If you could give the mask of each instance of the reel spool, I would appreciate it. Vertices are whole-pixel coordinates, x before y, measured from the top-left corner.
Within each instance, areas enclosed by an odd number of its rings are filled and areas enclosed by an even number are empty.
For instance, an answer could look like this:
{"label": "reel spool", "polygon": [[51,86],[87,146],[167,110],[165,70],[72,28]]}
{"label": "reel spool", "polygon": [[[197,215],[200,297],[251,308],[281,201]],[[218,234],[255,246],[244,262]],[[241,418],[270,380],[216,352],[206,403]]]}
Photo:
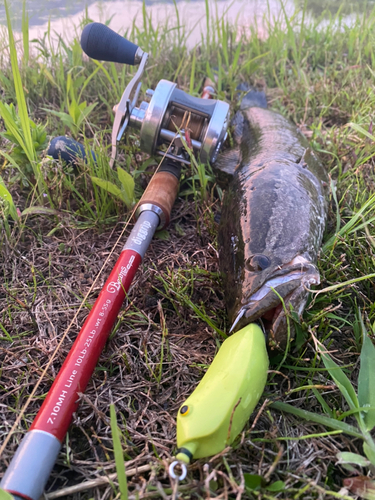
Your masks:
{"label": "reel spool", "polygon": [[[176,84],[166,80],[161,80],[154,90],[146,90],[146,96],[151,100],[142,102],[136,107],[141,86],[141,80],[148,58],[148,54],[101,23],[90,23],[83,29],[81,40],[82,49],[91,58],[134,65],[140,64],[137,72],[125,90],[120,102],[114,109],[116,113],[112,135],[112,152],[111,165],[115,161],[118,144],[128,125],[139,131],[141,151],[152,155],[161,155],[181,163],[190,164],[190,157],[184,144],[191,148],[195,157],[203,163],[214,163],[227,135],[229,120],[229,105],[223,101],[193,97],[177,88]],[[168,152],[162,150],[163,146],[169,147]],[[182,126],[186,123],[186,131]],[[174,138],[173,145],[169,146]]]}
{"label": "reel spool", "polygon": [[[190,144],[196,157],[203,163],[214,163],[218,153],[226,138],[229,114],[229,107],[226,102],[215,100],[207,100],[191,96],[178,89],[176,84],[166,80],[161,80],[154,91],[148,90],[145,95],[152,96],[149,103],[143,101],[139,108],[134,108],[130,116],[130,126],[140,129],[140,146],[141,150],[151,155],[159,154],[164,156],[165,152],[159,149],[162,144],[169,145],[175,136],[177,131],[180,131],[186,143]],[[186,139],[183,127],[183,122],[186,117],[186,113],[189,113],[188,120],[189,140]],[[167,157],[188,163],[188,156],[175,155],[168,153]],[[173,146],[174,150],[185,147],[181,138],[176,137]]]}

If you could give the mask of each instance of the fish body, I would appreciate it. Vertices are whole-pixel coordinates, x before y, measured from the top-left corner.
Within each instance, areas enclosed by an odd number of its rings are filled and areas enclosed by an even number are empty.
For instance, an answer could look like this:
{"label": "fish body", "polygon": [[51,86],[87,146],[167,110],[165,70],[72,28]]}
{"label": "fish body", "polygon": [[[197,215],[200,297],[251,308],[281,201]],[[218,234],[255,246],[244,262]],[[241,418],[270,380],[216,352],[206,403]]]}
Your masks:
{"label": "fish body", "polygon": [[261,319],[267,333],[274,345],[284,347],[288,339],[287,316],[282,306],[281,297],[287,310],[292,309],[301,315],[306,302],[310,285],[320,283],[316,263],[326,221],[328,177],[324,169],[297,128],[281,115],[265,108],[265,95],[251,91],[242,102],[240,110],[234,117],[234,131],[235,147],[222,154],[215,164],[218,179],[226,184],[218,235],[220,268],[223,274],[225,299],[234,334],[225,340],[209,369],[193,393],[180,407],[177,417],[178,460],[188,463],[191,459],[209,456],[219,453],[232,442],[244,426],[262,394],[267,379],[268,357],[264,332],[254,321]]}
{"label": "fish body", "polygon": [[[326,222],[328,175],[301,132],[283,116],[276,112],[257,105],[257,92],[249,92],[250,99],[243,99],[240,110],[234,117],[234,132],[235,148],[222,155],[215,164],[219,178],[229,181],[224,196],[218,234],[220,268],[224,278],[224,292],[229,317],[235,331],[260,318],[272,342],[284,348],[288,339],[287,318],[280,299],[282,297],[287,310],[293,310],[301,315],[307,300],[309,287],[320,282],[319,274],[316,264]],[[292,320],[290,330],[293,334]]]}

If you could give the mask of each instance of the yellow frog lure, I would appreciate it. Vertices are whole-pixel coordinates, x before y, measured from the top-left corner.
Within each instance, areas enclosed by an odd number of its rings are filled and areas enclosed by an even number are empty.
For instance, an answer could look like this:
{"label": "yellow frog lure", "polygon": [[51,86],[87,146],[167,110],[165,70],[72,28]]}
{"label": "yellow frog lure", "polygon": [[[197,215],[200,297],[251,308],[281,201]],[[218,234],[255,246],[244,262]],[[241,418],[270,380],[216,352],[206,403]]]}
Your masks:
{"label": "yellow frog lure", "polygon": [[221,451],[234,440],[244,427],[262,394],[266,383],[269,361],[266,346],[265,334],[257,324],[250,324],[225,340],[203,378],[196,389],[182,405],[178,411],[177,420],[177,438],[178,452],[175,459],[187,464],[193,459],[211,456]]}

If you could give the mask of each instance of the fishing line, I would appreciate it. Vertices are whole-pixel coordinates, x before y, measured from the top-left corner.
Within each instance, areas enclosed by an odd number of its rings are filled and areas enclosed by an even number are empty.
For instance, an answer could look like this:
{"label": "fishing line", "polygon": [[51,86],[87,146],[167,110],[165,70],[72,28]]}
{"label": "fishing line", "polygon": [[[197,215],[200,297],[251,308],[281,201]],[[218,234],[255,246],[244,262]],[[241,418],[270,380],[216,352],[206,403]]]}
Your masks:
{"label": "fishing line", "polygon": [[[97,282],[102,272],[103,271],[123,236],[130,222],[133,218],[137,209],[137,204],[132,211],[117,240],[96,277],[85,296],[68,327],[65,331],[46,366],[42,372],[26,402],[22,408],[13,425],[0,448],[0,456],[2,455],[12,435],[18,426],[38,388],[41,382],[45,376],[48,370],[51,366],[60,348],[78,316],[82,308]],[[156,174],[174,142],[180,132],[177,131],[155,171],[154,175]],[[185,128],[189,124],[191,113],[186,111],[183,117],[181,129]]]}

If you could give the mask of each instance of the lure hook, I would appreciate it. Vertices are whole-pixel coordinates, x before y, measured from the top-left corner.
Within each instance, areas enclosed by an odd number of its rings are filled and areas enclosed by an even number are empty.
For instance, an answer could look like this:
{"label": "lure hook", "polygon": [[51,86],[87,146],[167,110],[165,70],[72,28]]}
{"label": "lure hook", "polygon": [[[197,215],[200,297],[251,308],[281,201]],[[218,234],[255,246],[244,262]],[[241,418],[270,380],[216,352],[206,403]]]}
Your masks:
{"label": "lure hook", "polygon": [[[169,474],[173,480],[174,479],[180,481],[184,480],[187,474],[187,469],[186,464],[180,461],[176,460],[170,464],[169,469]],[[180,475],[177,475],[174,470],[177,465],[179,465],[182,471]]]}

